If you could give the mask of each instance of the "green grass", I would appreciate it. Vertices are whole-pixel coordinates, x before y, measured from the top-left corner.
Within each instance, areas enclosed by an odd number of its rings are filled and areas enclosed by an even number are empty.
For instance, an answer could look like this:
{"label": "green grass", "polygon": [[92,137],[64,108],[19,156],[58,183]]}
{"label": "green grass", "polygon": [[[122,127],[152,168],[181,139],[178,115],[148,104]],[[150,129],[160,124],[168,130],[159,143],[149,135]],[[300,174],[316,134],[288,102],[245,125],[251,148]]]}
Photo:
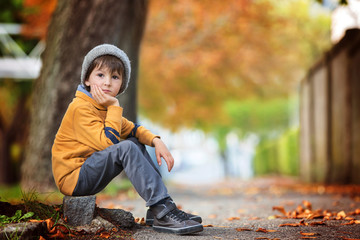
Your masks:
{"label": "green grass", "polygon": [[[23,200],[24,195],[27,196],[26,192],[25,195],[19,184],[15,185],[9,186],[5,186],[1,185],[0,188],[0,201],[12,203],[19,203],[23,201],[24,199]],[[40,193],[36,193],[36,199],[40,201],[47,202],[55,204],[58,204],[62,202],[62,199],[64,195],[62,194],[57,190],[56,190],[52,192]],[[32,190],[27,193],[35,192]]]}

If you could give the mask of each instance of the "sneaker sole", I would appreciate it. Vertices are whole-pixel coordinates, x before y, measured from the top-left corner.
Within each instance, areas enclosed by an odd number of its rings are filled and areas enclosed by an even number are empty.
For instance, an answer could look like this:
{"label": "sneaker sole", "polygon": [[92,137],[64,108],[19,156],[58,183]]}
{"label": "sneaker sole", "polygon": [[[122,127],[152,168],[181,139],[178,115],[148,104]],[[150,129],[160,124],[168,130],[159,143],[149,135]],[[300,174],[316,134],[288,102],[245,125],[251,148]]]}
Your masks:
{"label": "sneaker sole", "polygon": [[[190,218],[190,220],[193,220],[201,224],[202,222],[202,218],[200,217],[192,217],[194,218]],[[146,219],[146,225],[151,226],[153,225],[154,219]]]}
{"label": "sneaker sole", "polygon": [[153,226],[153,229],[158,232],[167,233],[172,233],[180,235],[189,234],[195,233],[203,231],[203,226],[199,224],[199,225],[192,226],[183,228],[173,228],[157,226]]}

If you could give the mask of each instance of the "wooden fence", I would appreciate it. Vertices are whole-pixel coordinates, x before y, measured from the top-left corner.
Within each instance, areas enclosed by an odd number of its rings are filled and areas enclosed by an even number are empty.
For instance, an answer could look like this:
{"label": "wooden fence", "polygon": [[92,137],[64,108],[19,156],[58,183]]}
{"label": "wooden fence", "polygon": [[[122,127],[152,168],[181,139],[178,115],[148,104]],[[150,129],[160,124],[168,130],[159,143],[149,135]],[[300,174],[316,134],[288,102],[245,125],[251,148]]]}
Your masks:
{"label": "wooden fence", "polygon": [[300,90],[300,172],[303,179],[309,182],[336,183],[360,183],[360,29],[352,29],[347,31],[343,39],[338,43],[317,62],[309,71],[306,78],[302,81]]}

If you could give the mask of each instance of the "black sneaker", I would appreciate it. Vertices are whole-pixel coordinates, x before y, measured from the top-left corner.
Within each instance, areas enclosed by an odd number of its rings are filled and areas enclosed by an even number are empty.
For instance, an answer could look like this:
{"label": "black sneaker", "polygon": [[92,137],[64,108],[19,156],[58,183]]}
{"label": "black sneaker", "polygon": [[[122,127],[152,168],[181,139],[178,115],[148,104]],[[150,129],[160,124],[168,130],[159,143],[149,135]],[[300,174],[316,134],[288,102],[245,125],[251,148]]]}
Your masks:
{"label": "black sneaker", "polygon": [[[202,218],[200,216],[191,214],[189,213],[184,212],[180,210],[182,215],[186,218],[190,220],[197,221],[195,222],[202,223]],[[154,221],[154,215],[151,209],[148,209],[146,215],[146,225],[152,226]]]}
{"label": "black sneaker", "polygon": [[188,219],[184,214],[184,212],[178,209],[173,201],[167,201],[166,203],[157,205],[150,207],[151,211],[154,215],[153,228],[155,231],[167,233],[184,234],[189,234],[198,232],[203,231],[203,226],[199,223],[193,220]]}

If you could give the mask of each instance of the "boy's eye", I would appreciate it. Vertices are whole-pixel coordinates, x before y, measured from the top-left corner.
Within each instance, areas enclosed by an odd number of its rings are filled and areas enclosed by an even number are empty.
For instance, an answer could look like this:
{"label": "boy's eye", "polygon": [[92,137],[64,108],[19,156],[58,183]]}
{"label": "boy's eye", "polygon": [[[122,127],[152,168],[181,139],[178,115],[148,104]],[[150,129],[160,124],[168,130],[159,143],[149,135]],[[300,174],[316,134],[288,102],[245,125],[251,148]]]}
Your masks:
{"label": "boy's eye", "polygon": [[100,77],[103,77],[105,75],[101,73],[96,74]]}
{"label": "boy's eye", "polygon": [[119,79],[119,76],[115,75],[114,74],[113,79]]}

